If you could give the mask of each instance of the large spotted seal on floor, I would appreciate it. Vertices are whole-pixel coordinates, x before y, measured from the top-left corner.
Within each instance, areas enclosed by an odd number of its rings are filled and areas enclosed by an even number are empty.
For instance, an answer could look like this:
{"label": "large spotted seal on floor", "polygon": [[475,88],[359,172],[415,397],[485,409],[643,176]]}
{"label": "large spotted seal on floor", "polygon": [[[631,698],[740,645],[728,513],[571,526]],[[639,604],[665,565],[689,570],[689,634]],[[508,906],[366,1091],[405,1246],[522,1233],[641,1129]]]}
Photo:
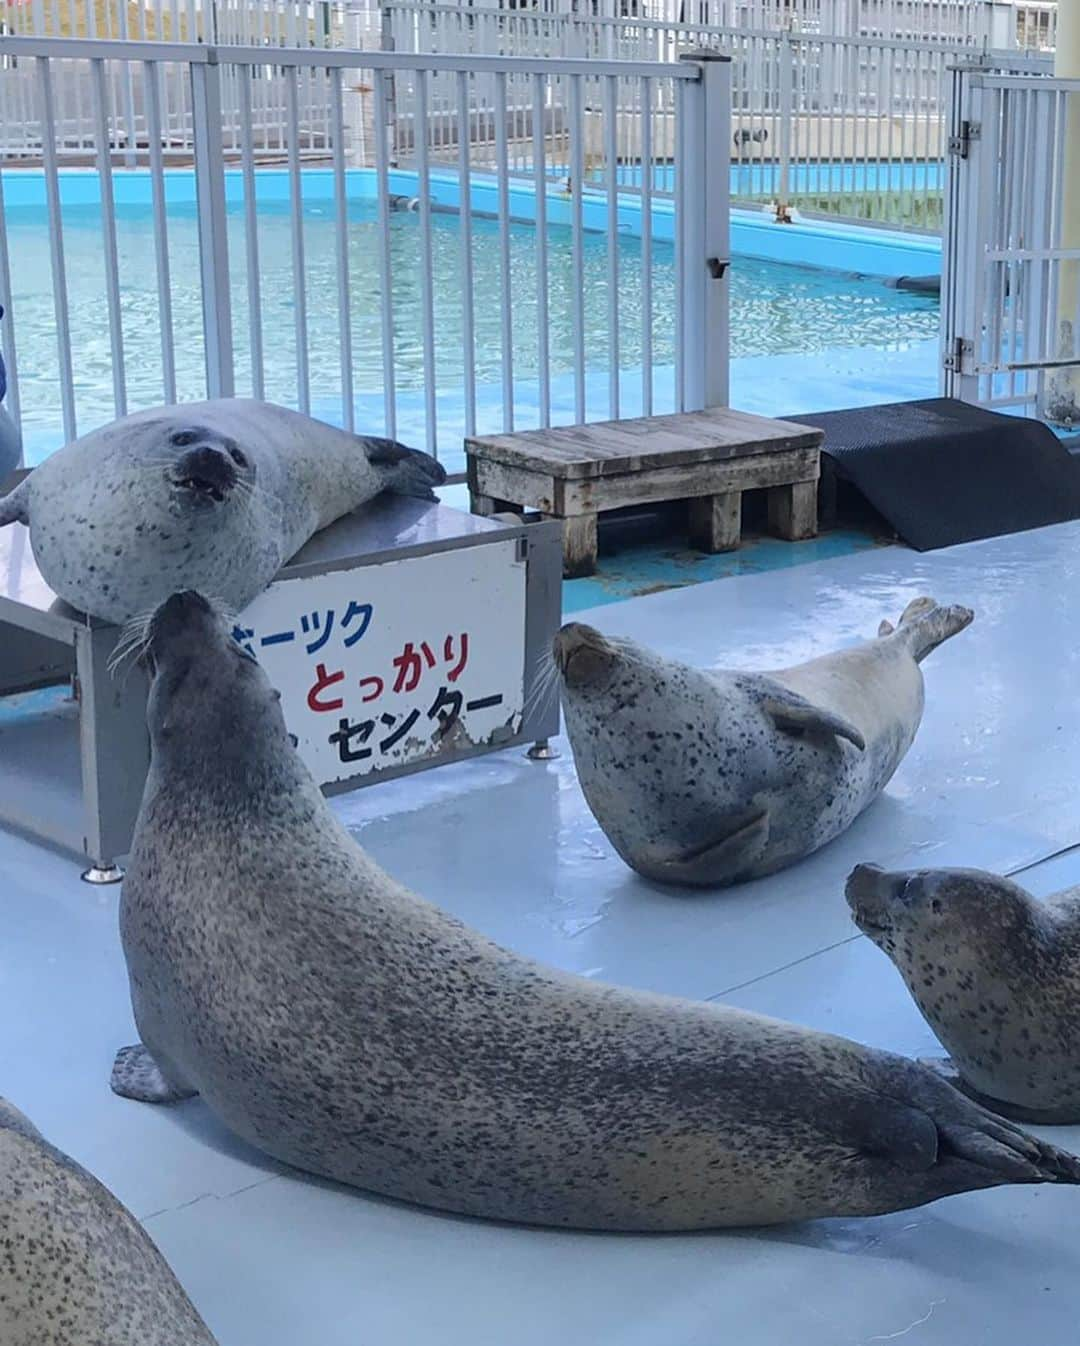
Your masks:
{"label": "large spotted seal on floor", "polygon": [[0,1341],[5,1346],[216,1346],[212,1336],[143,1227],[96,1179],[43,1139],[27,1118],[0,1097]]}
{"label": "large spotted seal on floor", "polygon": [[162,1103],[199,1092],[214,1113],[246,1140],[288,1164],[379,1193],[465,1214],[533,1223],[614,1230],[673,1230],[772,1223],[815,1216],[867,1214],[922,1204],[947,1194],[1013,1182],[1080,1181],[1080,1161],[991,1116],[918,1064],[849,1041],[724,1007],[635,992],[546,968],[497,946],[403,888],[373,862],[341,827],[289,742],[276,693],[203,599],[179,594],[160,608],[149,627],[151,767],[121,901],[121,931],[141,1045],[119,1053],[112,1087],[126,1096]]}
{"label": "large spotted seal on floor", "polygon": [[771,673],[700,670],[578,623],[567,624],[554,638],[554,658],[561,675],[565,722],[582,791],[601,828],[626,863],[649,879],[671,884],[715,887],[771,873],[820,848],[844,830],[883,790],[914,740],[925,705],[920,662],[931,650],[970,623],[974,614],[962,607],[941,607],[928,598],[908,605],[897,629],[883,621],[877,640]]}
{"label": "large spotted seal on floor", "polygon": [[1080,1123],[1080,888],[1072,888],[1040,902],[1016,884],[995,874],[972,870],[933,870],[890,872],[862,864],[849,877],[846,893],[857,925],[893,960],[921,1012],[952,1058],[940,1066],[957,1084],[993,1110],[1021,1120],[1047,1124]]}
{"label": "large spotted seal on floor", "polygon": [[17,520],[29,525],[36,564],[54,592],[75,608],[121,625],[150,611],[174,591],[197,586],[237,613],[266,588],[278,570],[315,533],[386,489],[433,499],[432,488],[446,479],[443,468],[427,455],[386,440],[359,437],[281,407],[250,400],[228,399],[142,411],[88,434],[55,453],[0,502],[0,526]]}

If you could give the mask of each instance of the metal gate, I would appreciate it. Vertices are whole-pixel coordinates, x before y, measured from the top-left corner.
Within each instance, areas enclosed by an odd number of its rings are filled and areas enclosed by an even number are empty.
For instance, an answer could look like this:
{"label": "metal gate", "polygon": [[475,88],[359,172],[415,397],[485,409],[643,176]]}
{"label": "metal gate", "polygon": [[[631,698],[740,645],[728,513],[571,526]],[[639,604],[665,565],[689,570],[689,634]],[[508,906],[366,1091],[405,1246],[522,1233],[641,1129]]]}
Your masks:
{"label": "metal gate", "polygon": [[1080,80],[1065,80],[1038,73],[994,70],[973,62],[953,71],[942,288],[943,386],[946,396],[1068,425],[1078,420],[1075,390],[1080,389],[1080,185],[1067,170],[1066,151],[1068,116],[1080,100]]}

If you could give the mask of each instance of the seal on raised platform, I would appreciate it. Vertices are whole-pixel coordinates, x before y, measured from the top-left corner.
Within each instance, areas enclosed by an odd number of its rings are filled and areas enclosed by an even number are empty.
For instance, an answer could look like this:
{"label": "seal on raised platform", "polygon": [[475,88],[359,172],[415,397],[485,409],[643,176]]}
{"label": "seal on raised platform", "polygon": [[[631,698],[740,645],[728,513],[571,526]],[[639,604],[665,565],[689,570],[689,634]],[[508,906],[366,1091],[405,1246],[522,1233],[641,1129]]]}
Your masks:
{"label": "seal on raised platform", "polygon": [[195,1093],[237,1134],[285,1163],[374,1192],[465,1214],[523,1222],[611,1230],[674,1230],[773,1223],[816,1216],[866,1214],[919,1205],[950,1193],[1014,1182],[1080,1181],[1080,1161],[991,1116],[917,1064],[831,1036],[727,1008],[627,990],[549,969],[500,947],[400,886],[362,851],[338,822],[289,742],[277,695],[206,602],[191,594],[174,596],[155,614],[148,632],[152,761],[121,901],[121,931],[141,1044],[119,1054],[112,1083],[119,1094],[162,1103]]}
{"label": "seal on raised platform", "polygon": [[996,1113],[1039,1124],[1080,1123],[1080,888],[1071,888],[1041,902],[1010,880],[984,871],[952,869],[887,872],[871,865],[859,865],[848,879],[846,894],[856,924],[892,959],[925,1019],[951,1056],[951,1063],[934,1063],[949,1079]]}
{"label": "seal on raised platform", "polygon": [[24,1115],[0,1097],[0,1341],[9,1346],[215,1346],[214,1339],[141,1224],[96,1179],[45,1140]]}
{"label": "seal on raised platform", "polygon": [[121,625],[149,612],[174,591],[197,586],[237,614],[268,586],[278,570],[312,535],[385,490],[429,498],[446,473],[432,457],[387,440],[357,436],[284,408],[252,400],[226,399],[138,412],[88,434],[53,454],[0,503],[0,526],[17,520],[28,524],[37,567],[56,595],[80,610]]}
{"label": "seal on raised platform", "polygon": [[883,621],[877,639],[789,668],[769,673],[701,670],[578,623],[566,624],[554,638],[553,655],[561,677],[565,722],[581,787],[597,822],[624,861],[644,876],[666,884],[717,887],[771,873],[815,851],[841,833],[883,790],[915,738],[924,708],[924,685],[919,663],[934,648],[973,621],[972,612],[921,598],[909,603],[897,629]]}

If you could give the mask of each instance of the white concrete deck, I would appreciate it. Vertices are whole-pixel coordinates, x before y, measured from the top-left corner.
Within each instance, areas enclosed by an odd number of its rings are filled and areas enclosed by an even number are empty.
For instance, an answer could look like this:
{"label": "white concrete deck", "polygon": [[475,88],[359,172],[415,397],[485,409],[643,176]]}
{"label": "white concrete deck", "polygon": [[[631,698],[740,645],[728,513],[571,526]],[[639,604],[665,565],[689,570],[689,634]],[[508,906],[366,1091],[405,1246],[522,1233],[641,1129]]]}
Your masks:
{"label": "white concrete deck", "polygon": [[[863,1221],[829,1221],[761,1233],[655,1237],[580,1235],[485,1225],[406,1208],[289,1174],[231,1139],[198,1102],[157,1110],[112,1097],[107,1080],[115,1048],[134,1039],[113,891],[82,886],[76,865],[16,838],[0,836],[4,884],[0,979],[0,1090],[141,1216],[224,1346],[601,1346],[859,1346],[901,1340],[908,1346],[1075,1342],[1080,1311],[1080,1189],[1014,1188],[953,1198],[923,1210]],[[554,766],[534,766],[514,752],[359,792],[334,803],[359,840],[395,875],[507,945],[582,973],[691,996],[718,998],[911,1054],[934,1050],[933,1040],[887,959],[855,932],[842,896],[842,880],[855,861],[976,865],[1016,873],[1039,894],[1080,880],[1080,853],[1058,854],[1080,842],[1080,652],[1076,638],[1080,524],[922,556],[894,547],[605,606],[595,623],[695,662],[769,667],[870,635],[920,591],[975,607],[977,624],[927,660],[928,710],[918,741],[885,796],[842,838],[801,867],[725,894],[676,896],[654,889],[621,866],[585,808],[567,750]],[[1042,1133],[1080,1151],[1080,1127]]]}

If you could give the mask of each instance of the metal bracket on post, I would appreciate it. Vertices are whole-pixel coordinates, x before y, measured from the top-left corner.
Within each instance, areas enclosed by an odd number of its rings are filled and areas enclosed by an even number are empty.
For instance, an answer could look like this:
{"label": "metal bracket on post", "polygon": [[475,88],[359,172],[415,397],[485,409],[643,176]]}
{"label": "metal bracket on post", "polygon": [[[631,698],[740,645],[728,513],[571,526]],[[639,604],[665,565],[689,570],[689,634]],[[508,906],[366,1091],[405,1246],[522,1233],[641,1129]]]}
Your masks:
{"label": "metal bracket on post", "polygon": [[209,48],[206,62],[193,62],[191,67],[194,150],[207,393],[209,399],[234,396],[235,388],[229,272],[222,124],[221,76],[217,50]]}
{"label": "metal bracket on post", "polygon": [[950,155],[962,159],[968,159],[970,151],[971,143],[981,137],[981,127],[976,123],[964,121],[961,125],[958,133],[949,137],[948,147]]}
{"label": "metal bracket on post", "polygon": [[708,49],[683,52],[679,60],[698,64],[701,73],[696,97],[684,100],[687,122],[684,135],[686,176],[694,187],[680,189],[679,206],[684,218],[676,224],[683,230],[685,293],[683,297],[684,329],[684,403],[686,410],[727,406],[729,395],[729,315],[731,88],[731,58],[720,51]]}

